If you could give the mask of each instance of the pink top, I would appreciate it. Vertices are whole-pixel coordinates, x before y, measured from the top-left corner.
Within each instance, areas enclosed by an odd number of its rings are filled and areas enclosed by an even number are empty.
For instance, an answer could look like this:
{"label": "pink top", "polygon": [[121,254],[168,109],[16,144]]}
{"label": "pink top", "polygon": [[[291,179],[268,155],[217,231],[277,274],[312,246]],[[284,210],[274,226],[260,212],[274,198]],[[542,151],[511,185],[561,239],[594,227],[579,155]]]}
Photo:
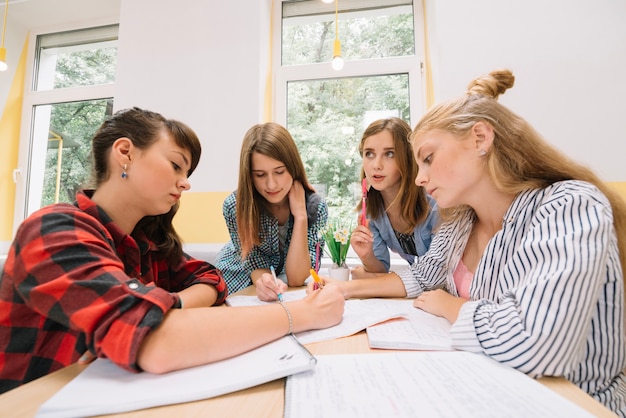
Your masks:
{"label": "pink top", "polygon": [[473,278],[473,273],[469,271],[461,259],[460,259],[456,269],[453,274],[454,281],[459,297],[469,300],[470,296],[469,292],[471,283]]}

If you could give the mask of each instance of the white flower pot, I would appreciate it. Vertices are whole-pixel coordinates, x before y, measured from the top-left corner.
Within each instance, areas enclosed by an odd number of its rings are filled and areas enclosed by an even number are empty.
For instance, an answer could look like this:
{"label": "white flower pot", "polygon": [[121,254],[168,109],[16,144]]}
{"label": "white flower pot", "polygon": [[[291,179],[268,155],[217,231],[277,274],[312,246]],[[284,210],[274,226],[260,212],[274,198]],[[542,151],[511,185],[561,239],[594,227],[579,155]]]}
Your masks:
{"label": "white flower pot", "polygon": [[344,264],[342,266],[338,266],[334,263],[329,269],[329,277],[332,279],[342,281],[348,281],[350,278],[350,271],[349,267]]}

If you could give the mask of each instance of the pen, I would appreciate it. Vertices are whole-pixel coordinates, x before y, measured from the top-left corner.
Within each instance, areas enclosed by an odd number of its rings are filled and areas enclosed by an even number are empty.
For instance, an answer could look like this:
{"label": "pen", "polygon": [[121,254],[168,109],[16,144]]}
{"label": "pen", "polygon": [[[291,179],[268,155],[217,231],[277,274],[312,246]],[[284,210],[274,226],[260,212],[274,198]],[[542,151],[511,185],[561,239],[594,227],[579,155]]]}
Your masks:
{"label": "pen", "polygon": [[367,189],[367,179],[363,177],[362,182],[362,210],[361,225],[366,225],[366,209]]}
{"label": "pen", "polygon": [[[270,265],[270,269],[274,279],[274,282],[277,288],[278,288],[278,282],[274,267]],[[283,301],[282,293],[277,293],[278,300],[281,302]]]}
{"label": "pen", "polygon": [[322,281],[315,270],[313,269],[310,270],[310,271],[313,278],[315,282],[314,286],[314,290],[320,289],[324,286]]}

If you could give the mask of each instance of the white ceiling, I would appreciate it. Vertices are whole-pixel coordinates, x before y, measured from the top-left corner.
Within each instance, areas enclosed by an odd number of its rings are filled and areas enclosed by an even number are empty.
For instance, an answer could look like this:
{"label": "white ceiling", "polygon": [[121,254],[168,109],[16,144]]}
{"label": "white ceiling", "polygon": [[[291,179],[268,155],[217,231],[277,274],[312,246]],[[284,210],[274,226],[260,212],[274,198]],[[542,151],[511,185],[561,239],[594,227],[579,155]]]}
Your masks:
{"label": "white ceiling", "polygon": [[[7,26],[13,24],[17,24],[28,30],[35,28],[43,28],[81,21],[113,17],[119,17],[121,0],[9,0],[7,20]],[[0,20],[4,17],[6,0],[0,0]]]}

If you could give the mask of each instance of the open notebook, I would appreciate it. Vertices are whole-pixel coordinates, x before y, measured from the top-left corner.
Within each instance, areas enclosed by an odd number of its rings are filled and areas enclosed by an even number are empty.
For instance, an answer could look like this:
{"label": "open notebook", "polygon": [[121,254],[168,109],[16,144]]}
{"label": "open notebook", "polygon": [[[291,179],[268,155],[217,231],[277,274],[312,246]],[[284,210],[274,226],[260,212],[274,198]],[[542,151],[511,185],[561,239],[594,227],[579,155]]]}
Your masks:
{"label": "open notebook", "polygon": [[80,374],[40,407],[36,417],[55,418],[81,417],[124,412],[158,406],[206,399],[247,388],[314,368],[316,360],[297,340],[294,336],[290,335],[238,356],[214,363],[160,375],[145,373],[131,373],[120,368],[108,360],[98,359],[91,364]]}
{"label": "open notebook", "polygon": [[387,302],[402,307],[403,317],[366,327],[370,348],[408,350],[452,350],[452,342],[450,332],[451,324],[447,319],[439,317],[413,307],[413,300],[394,300]]}
{"label": "open notebook", "polygon": [[591,418],[591,414],[521,372],[501,364],[483,355],[457,351],[406,351],[352,355],[317,355],[318,362],[314,370],[287,377],[284,418],[306,418],[329,417],[354,418],[474,417],[478,418],[493,417],[521,418],[534,417]]}

